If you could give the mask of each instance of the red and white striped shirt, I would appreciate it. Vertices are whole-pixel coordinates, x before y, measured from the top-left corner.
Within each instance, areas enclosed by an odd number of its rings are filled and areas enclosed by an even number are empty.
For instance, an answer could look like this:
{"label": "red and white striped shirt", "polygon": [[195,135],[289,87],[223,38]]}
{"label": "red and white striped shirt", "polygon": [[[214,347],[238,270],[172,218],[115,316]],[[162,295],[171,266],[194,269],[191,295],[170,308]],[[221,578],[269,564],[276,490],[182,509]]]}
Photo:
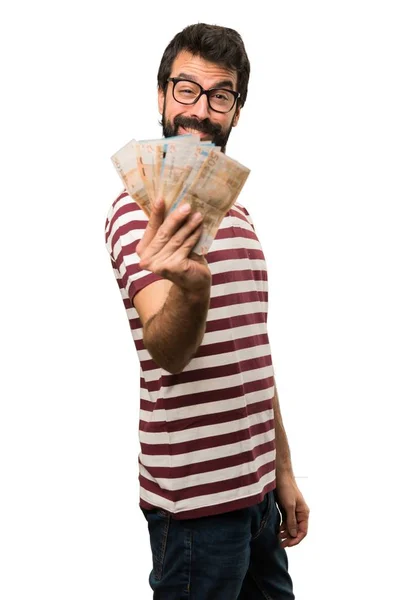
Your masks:
{"label": "red and white striped shirt", "polygon": [[171,374],[158,366],[144,347],[142,324],[132,302],[136,293],[161,277],[139,268],[139,258],[135,250],[147,224],[147,217],[124,191],[111,206],[106,223],[106,244],[125,307],[140,363],[139,481],[140,485],[140,506],[144,508],[160,507],[179,519],[193,518],[236,510],[261,502],[265,494],[275,487],[275,437],[272,401],[274,393],[273,367],[267,331],[268,285],[265,259],[247,210],[237,202],[224,218],[206,258],[212,274],[211,297],[204,338],[194,357],[180,374]]}

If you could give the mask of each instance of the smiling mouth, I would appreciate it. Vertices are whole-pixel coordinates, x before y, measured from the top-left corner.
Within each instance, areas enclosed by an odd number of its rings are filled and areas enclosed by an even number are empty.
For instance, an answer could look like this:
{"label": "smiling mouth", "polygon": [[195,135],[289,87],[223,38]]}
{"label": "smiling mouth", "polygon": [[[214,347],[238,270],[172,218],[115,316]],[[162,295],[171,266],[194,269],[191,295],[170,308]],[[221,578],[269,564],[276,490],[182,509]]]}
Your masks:
{"label": "smiling mouth", "polygon": [[204,139],[210,135],[206,133],[198,130],[197,129],[189,128],[179,127],[179,130],[181,134],[188,134],[199,135],[201,139]]}

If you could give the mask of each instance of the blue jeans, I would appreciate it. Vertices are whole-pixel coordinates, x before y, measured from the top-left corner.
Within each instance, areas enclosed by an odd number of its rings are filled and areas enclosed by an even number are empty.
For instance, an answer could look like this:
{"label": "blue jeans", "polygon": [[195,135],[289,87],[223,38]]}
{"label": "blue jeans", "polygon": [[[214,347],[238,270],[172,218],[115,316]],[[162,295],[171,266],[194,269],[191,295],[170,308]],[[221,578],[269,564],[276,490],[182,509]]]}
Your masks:
{"label": "blue jeans", "polygon": [[291,578],[289,574],[286,551],[279,546],[278,537],[280,514],[276,506],[274,490],[265,496],[262,502],[251,507],[213,516],[186,520],[174,520],[171,514],[161,509],[142,510],[148,524],[153,563],[149,579],[150,586],[154,592],[153,600],[294,600]]}

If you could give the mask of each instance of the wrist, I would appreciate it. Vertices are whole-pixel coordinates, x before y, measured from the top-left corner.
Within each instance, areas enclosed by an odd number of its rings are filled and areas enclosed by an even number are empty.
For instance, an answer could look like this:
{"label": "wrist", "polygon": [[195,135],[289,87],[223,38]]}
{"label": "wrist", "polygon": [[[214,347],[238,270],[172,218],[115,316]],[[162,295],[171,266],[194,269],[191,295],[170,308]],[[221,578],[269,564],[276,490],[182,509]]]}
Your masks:
{"label": "wrist", "polygon": [[181,288],[181,292],[183,297],[185,301],[192,305],[201,305],[208,304],[210,299],[210,285],[206,285],[193,289]]}
{"label": "wrist", "polygon": [[277,461],[276,468],[276,478],[278,479],[282,479],[293,478],[294,480],[294,475],[291,463],[289,463],[279,464]]}

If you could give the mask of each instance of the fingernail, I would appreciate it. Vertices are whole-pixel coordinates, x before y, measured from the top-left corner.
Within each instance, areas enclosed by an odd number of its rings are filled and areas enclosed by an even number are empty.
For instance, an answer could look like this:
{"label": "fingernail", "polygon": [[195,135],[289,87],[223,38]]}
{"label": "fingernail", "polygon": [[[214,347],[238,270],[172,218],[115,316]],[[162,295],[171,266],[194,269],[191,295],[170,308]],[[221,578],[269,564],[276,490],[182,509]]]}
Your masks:
{"label": "fingernail", "polygon": [[163,202],[163,198],[161,196],[159,199],[158,197],[155,203],[155,205],[158,209],[159,208],[162,206]]}
{"label": "fingernail", "polygon": [[191,207],[188,203],[184,203],[179,209],[180,213],[185,214],[189,213],[191,209]]}

